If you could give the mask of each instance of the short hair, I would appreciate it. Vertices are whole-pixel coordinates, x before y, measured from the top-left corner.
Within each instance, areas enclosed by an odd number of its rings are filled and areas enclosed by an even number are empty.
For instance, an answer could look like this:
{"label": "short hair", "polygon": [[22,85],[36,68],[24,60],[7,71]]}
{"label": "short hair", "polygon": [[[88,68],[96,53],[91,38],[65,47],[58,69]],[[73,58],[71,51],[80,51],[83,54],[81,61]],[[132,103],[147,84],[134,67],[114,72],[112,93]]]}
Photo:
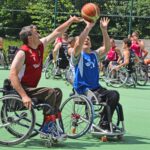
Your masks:
{"label": "short hair", "polygon": [[131,34],[135,34],[135,36],[139,38],[139,32],[137,31],[136,31]]}
{"label": "short hair", "polygon": [[19,34],[20,38],[23,42],[24,44],[28,44],[28,36],[31,36],[32,34],[32,30],[33,26],[31,24],[30,26],[26,26],[22,28]]}
{"label": "short hair", "polygon": [[128,47],[131,47],[131,43],[132,44],[130,39],[126,38],[124,38],[123,41],[126,45],[127,44]]}
{"label": "short hair", "polygon": [[69,37],[68,39],[68,43],[70,43],[76,40],[75,37]]}
{"label": "short hair", "polygon": [[114,38],[110,38],[111,41],[114,42],[115,42]]}
{"label": "short hair", "polygon": [[65,32],[61,35],[64,36],[66,38],[68,38],[68,34],[69,33]]}

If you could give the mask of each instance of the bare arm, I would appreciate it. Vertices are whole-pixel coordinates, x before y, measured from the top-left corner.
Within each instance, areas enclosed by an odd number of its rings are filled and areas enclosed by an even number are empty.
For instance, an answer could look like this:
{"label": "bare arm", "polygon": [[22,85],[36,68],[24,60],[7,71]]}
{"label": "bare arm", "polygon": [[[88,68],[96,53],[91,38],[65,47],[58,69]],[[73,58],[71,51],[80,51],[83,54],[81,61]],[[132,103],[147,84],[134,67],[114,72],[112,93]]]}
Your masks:
{"label": "bare arm", "polygon": [[124,57],[124,62],[117,66],[115,67],[119,69],[120,68],[123,66],[125,66],[129,64],[129,60],[130,54],[129,52],[125,52],[123,53]]}
{"label": "bare arm", "polygon": [[143,48],[142,53],[144,53],[143,57],[142,55],[143,59],[148,55],[148,50],[144,49]]}
{"label": "bare arm", "polygon": [[148,52],[145,48],[145,45],[143,41],[141,40],[140,39],[139,44],[141,49],[142,55],[143,53],[145,54],[141,57],[144,59],[148,54]]}
{"label": "bare arm", "polygon": [[57,43],[54,48],[53,51],[53,62],[55,63],[56,62],[58,53],[61,46],[61,43]]}
{"label": "bare arm", "polygon": [[110,20],[107,18],[102,18],[100,21],[100,27],[102,31],[102,33],[104,45],[105,48],[103,49],[100,48],[99,50],[100,56],[101,57],[105,54],[110,50],[110,38],[107,31],[107,28]]}
{"label": "bare arm", "polygon": [[85,29],[83,31],[77,39],[75,43],[74,50],[73,49],[73,54],[75,57],[79,56],[82,50],[82,49],[84,42],[90,31],[95,24],[96,23],[92,23],[85,21],[86,25]]}
{"label": "bare arm", "polygon": [[12,85],[13,87],[18,93],[21,97],[24,104],[27,108],[31,108],[31,100],[27,95],[22,86],[19,79],[18,75],[20,71],[23,66],[25,59],[25,53],[23,51],[19,51],[16,55],[13,61],[11,66],[10,71],[9,77]]}
{"label": "bare arm", "polygon": [[70,17],[69,20],[68,20],[64,23],[55,29],[52,33],[45,37],[39,40],[41,40],[41,41],[44,45],[44,47],[48,46],[46,45],[54,41],[56,37],[57,38],[58,37],[69,28],[70,25],[75,22],[79,22],[80,20],[80,19],[74,16],[75,17]]}
{"label": "bare arm", "polygon": [[117,62],[119,63],[121,61],[122,57],[122,55],[120,50],[117,46],[115,49],[115,50],[118,56],[118,58]]}

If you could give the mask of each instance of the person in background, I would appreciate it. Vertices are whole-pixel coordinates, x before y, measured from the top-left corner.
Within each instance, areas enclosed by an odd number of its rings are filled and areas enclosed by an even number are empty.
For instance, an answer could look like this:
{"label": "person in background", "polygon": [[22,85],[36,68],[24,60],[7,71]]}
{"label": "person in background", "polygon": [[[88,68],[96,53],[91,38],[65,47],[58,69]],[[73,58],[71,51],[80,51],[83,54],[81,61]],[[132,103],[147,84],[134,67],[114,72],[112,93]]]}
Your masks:
{"label": "person in background", "polygon": [[137,32],[133,32],[132,34],[131,41],[132,39],[132,43],[131,48],[134,52],[140,59],[144,60],[145,58],[148,54],[148,52],[145,48],[144,42],[143,41],[139,39],[139,33]]}

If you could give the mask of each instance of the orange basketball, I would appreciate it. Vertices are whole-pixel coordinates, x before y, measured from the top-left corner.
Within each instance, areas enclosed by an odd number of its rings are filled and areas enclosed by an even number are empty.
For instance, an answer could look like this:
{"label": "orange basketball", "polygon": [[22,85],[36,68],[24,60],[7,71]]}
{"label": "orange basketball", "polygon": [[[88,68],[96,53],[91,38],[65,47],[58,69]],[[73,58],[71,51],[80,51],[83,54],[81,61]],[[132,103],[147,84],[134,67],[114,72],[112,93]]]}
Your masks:
{"label": "orange basketball", "polygon": [[93,3],[88,3],[84,5],[81,10],[81,16],[86,20],[90,22],[96,22],[97,20],[100,16],[100,8],[98,7],[99,6]]}

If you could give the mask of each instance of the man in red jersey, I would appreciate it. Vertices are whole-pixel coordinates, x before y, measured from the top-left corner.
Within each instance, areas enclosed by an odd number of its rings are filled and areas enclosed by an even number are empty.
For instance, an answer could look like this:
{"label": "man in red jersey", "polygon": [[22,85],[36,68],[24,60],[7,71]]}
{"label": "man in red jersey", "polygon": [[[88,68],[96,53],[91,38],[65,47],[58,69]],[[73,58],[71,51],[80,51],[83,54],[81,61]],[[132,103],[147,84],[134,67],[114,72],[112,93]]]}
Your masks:
{"label": "man in red jersey", "polygon": [[61,132],[63,131],[57,130],[56,125],[57,127],[56,120],[58,118],[60,118],[61,114],[59,108],[61,103],[62,97],[62,92],[59,88],[55,88],[55,89],[43,87],[39,88],[40,87],[37,88],[38,83],[41,77],[42,69],[43,57],[44,49],[47,45],[48,44],[52,42],[63,33],[65,32],[72,23],[81,21],[77,17],[73,16],[74,17],[71,17],[64,23],[55,29],[52,33],[47,36],[40,39],[39,38],[39,33],[33,29],[33,25],[23,27],[20,33],[20,38],[23,42],[23,44],[20,48],[15,57],[12,63],[10,71],[10,76],[9,76],[11,83],[13,87],[18,93],[21,96],[24,106],[30,109],[31,109],[32,102],[31,98],[37,98],[39,103],[45,103],[49,104],[52,108],[53,109],[45,108],[44,111],[43,110],[45,122],[41,130],[42,135],[46,135],[51,134],[54,139],[58,140],[58,141],[63,139],[67,136]]}

